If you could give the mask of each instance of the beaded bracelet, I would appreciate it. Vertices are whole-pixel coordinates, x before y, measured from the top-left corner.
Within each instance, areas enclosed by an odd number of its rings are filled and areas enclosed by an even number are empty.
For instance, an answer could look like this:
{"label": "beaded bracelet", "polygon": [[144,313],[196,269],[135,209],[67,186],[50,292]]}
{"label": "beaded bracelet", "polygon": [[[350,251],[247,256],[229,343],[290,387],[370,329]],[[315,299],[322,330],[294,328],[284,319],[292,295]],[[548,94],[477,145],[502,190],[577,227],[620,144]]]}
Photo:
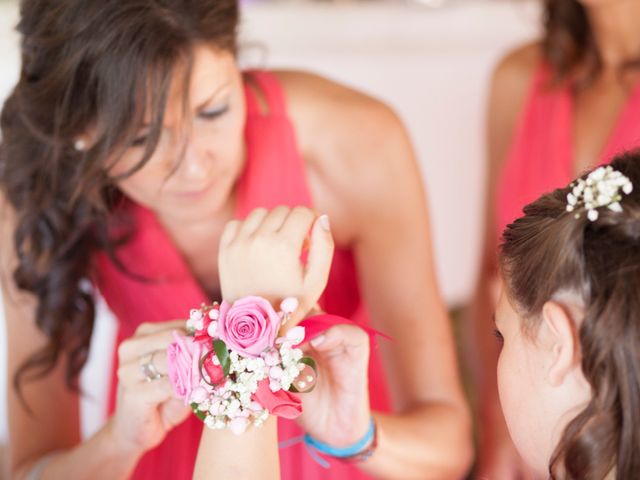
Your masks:
{"label": "beaded bracelet", "polygon": [[358,462],[367,460],[374,452],[377,446],[377,429],[373,417],[371,417],[368,429],[364,436],[355,443],[347,447],[337,448],[315,439],[308,434],[304,435],[304,443],[308,446],[313,448],[319,452],[339,459],[346,462]]}

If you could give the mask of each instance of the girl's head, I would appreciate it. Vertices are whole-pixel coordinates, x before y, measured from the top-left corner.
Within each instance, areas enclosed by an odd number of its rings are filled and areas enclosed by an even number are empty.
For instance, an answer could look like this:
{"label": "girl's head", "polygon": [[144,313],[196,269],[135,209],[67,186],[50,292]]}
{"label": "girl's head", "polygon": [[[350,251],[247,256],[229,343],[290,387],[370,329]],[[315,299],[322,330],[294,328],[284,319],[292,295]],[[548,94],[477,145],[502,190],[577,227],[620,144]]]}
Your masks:
{"label": "girl's head", "polygon": [[621,213],[602,206],[596,221],[589,220],[585,209],[567,212],[567,195],[573,191],[571,186],[547,194],[524,208],[524,215],[506,228],[501,249],[501,264],[504,286],[496,315],[496,326],[504,341],[498,365],[498,380],[501,402],[512,438],[524,458],[540,473],[550,472],[553,478],[601,479],[614,470],[618,478],[640,478],[640,376],[640,187],[640,153],[630,153],[615,159],[611,166],[630,179],[636,188],[630,195],[622,194]]}
{"label": "girl's head", "polygon": [[20,262],[14,277],[20,287],[35,294],[39,301],[37,321],[52,343],[27,365],[47,371],[64,351],[69,355],[68,378],[73,379],[85,361],[93,322],[93,302],[81,284],[90,272],[88,259],[96,246],[108,244],[105,232],[106,216],[121,192],[165,217],[189,221],[206,217],[224,204],[241,169],[243,156],[244,99],[240,74],[235,62],[238,0],[22,0],[21,5],[22,63],[20,79],[4,106],[1,114],[0,187],[17,215],[15,246]]}

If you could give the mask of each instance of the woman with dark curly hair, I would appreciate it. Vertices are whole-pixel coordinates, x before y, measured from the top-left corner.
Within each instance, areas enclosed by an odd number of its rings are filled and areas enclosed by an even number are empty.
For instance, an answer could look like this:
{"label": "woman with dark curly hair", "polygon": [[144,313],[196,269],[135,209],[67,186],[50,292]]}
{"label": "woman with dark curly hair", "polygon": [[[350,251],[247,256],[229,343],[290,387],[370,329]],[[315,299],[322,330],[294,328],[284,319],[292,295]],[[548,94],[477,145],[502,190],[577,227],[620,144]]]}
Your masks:
{"label": "woman with dark curly hair", "polygon": [[505,285],[495,315],[496,334],[502,347],[498,364],[498,382],[500,397],[508,427],[517,448],[539,478],[574,480],[627,480],[640,478],[640,355],[640,189],[640,151],[615,157],[609,166],[598,167],[568,186],[544,195],[524,208],[524,215],[505,228],[500,253],[500,270]]}
{"label": "woman with dark curly hair", "polygon": [[495,340],[490,337],[488,327],[498,291],[496,249],[503,228],[519,215],[523,206],[540,195],[566,183],[578,173],[608,160],[616,153],[640,145],[640,89],[638,82],[640,59],[640,0],[544,0],[544,36],[540,41],[511,52],[496,68],[491,87],[488,116],[488,181],[484,254],[468,332],[468,342],[476,357],[476,377],[480,398],[480,432],[479,475],[491,478],[515,478],[524,471],[509,439],[496,395],[494,368],[497,356]]}
{"label": "woman with dark curly hair", "polygon": [[[173,397],[166,377],[166,348],[191,307],[223,298],[217,253],[223,229],[233,218],[245,220],[244,234],[260,239],[257,227],[266,222],[265,236],[287,230],[293,237],[282,245],[300,251],[313,224],[332,232],[337,247],[327,287],[319,303],[324,310],[377,328],[395,339],[373,351],[368,382],[347,380],[359,372],[342,372],[342,378],[303,397],[309,409],[298,420],[278,423],[281,441],[306,433],[334,448],[356,444],[375,423],[378,443],[366,445],[348,462],[330,458],[329,473],[313,461],[301,443],[279,450],[283,478],[301,479],[386,477],[407,478],[428,475],[448,479],[463,475],[471,459],[469,416],[458,378],[453,340],[436,284],[424,192],[409,139],[398,117],[380,102],[322,78],[299,72],[240,72],[236,58],[237,0],[25,0],[21,2],[22,67],[19,81],[4,106],[1,119],[0,180],[2,195],[2,279],[8,331],[9,372],[15,387],[8,396],[12,478],[169,478],[191,478],[203,424]],[[93,331],[95,297],[98,290],[117,317],[119,326],[106,425],[90,438],[80,441],[77,380],[86,360]],[[314,308],[313,295],[302,298],[301,312]],[[311,208],[329,216],[318,218]]]}

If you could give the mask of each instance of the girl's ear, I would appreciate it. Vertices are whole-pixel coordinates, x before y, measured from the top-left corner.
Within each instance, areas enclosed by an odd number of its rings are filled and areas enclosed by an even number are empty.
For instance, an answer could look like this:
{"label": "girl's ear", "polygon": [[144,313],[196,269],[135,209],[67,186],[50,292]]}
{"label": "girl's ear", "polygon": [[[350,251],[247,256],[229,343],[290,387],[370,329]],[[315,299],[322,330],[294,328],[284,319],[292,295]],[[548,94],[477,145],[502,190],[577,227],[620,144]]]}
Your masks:
{"label": "girl's ear", "polygon": [[578,328],[567,308],[563,305],[554,301],[548,301],[542,308],[543,328],[545,328],[549,344],[549,349],[552,355],[551,363],[548,366],[547,379],[552,386],[556,387],[561,385],[565,380],[568,374],[572,372],[576,367],[580,369],[580,352],[578,336]]}

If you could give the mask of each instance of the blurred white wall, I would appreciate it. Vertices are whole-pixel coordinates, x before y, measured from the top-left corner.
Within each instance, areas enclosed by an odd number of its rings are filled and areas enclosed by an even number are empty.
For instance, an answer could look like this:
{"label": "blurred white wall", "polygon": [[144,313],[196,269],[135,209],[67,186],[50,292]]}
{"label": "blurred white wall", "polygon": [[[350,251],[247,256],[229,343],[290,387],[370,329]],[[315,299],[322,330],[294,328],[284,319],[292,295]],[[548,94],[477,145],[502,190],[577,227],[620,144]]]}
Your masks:
{"label": "blurred white wall", "polygon": [[[483,213],[484,149],[483,129],[485,96],[492,67],[505,51],[537,34],[538,9],[536,0],[482,0],[452,2],[449,6],[438,9],[411,7],[406,2],[318,4],[308,5],[298,2],[254,2],[245,7],[242,31],[244,50],[241,61],[247,66],[308,69],[328,76],[368,92],[392,105],[404,119],[413,138],[429,195],[437,267],[444,296],[450,306],[466,301],[471,293],[478,263]],[[84,433],[89,434],[101,424],[106,383],[102,372],[107,371],[115,323],[103,307],[99,320],[90,364],[84,376],[90,397],[83,402]],[[17,20],[17,2],[0,0],[0,104],[10,91],[18,75],[17,38],[11,31]],[[0,308],[0,443],[6,440],[5,388],[6,384],[3,318]]]}

